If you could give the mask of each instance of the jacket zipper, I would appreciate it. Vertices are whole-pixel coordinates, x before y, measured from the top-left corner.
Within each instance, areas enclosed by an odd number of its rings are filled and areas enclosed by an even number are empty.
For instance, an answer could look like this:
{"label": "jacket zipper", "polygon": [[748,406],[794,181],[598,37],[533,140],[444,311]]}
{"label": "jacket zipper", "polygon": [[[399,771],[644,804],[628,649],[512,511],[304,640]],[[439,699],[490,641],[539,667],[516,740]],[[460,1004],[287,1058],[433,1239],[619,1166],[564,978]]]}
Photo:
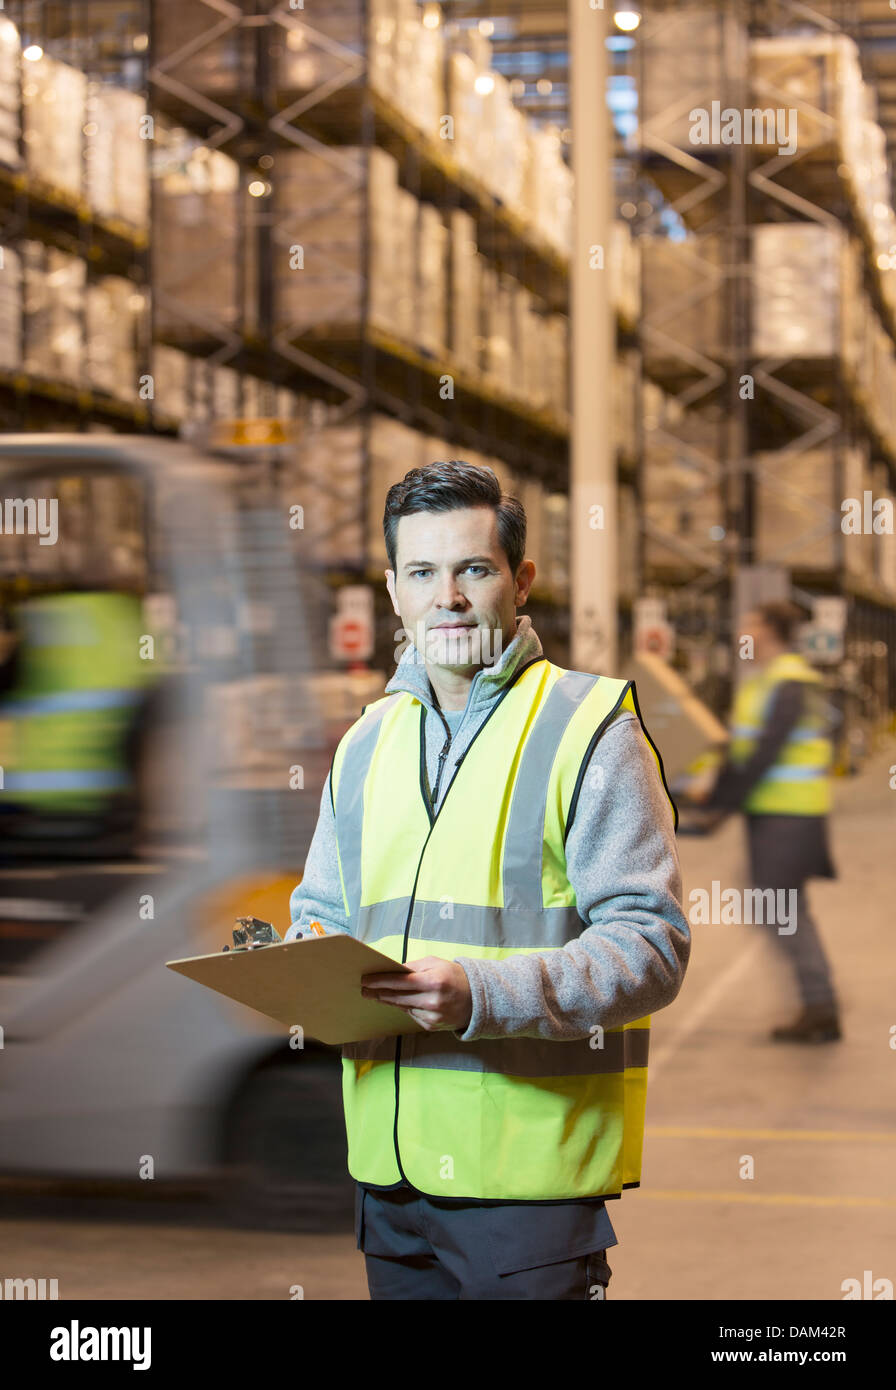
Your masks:
{"label": "jacket zipper", "polygon": [[438,800],[438,792],[445,761],[452,741],[450,731],[449,731],[442,749],[439,754],[437,776],[434,787],[431,794],[431,804],[434,810],[434,808]]}

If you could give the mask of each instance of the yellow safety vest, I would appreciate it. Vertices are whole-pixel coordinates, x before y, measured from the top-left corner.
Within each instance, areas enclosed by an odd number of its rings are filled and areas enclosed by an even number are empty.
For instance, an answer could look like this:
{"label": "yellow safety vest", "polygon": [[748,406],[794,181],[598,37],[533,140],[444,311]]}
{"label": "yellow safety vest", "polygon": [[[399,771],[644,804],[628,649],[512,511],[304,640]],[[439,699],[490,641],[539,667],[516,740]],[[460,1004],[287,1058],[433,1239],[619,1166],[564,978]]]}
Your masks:
{"label": "yellow safety vest", "polygon": [[[333,760],[331,782],[343,898],[353,934],[403,963],[428,955],[501,961],[523,954],[562,949],[590,924],[578,914],[563,849],[592,749],[620,709],[640,715],[633,683],[563,669],[541,656],[518,670],[462,756],[436,814],[424,797],[426,706],[405,691],[374,701],[342,738]],[[424,1194],[468,1200],[547,1201],[617,1195],[640,1182],[650,1018],[646,1017],[569,1042],[528,1037],[462,1042],[449,1030],[351,1044],[343,1048],[343,1087],[350,1173],[359,1181],[388,1188],[404,1179]]]}
{"label": "yellow safety vest", "polygon": [[124,757],[125,740],[144,689],[152,677],[151,664],[140,661],[141,605],[135,595],[107,592],[86,593],[75,592],[36,596],[23,604],[20,615],[24,636],[16,687],[0,699],[0,715],[5,731],[2,745],[5,774],[1,796],[7,803],[45,813],[87,814],[103,811],[113,795],[130,790],[131,780]]}
{"label": "yellow safety vest", "polygon": [[822,679],[799,654],[787,652],[779,655],[763,670],[743,682],[736,693],[732,721],[732,737],[728,755],[735,765],[746,763],[753,752],[764,725],[774,691],[781,682],[800,681],[810,687],[801,718],[781,750],[776,761],[747,796],[742,808],[745,812],[757,814],[822,815],[829,811],[831,803],[830,769],[833,755],[832,743],[826,733]]}

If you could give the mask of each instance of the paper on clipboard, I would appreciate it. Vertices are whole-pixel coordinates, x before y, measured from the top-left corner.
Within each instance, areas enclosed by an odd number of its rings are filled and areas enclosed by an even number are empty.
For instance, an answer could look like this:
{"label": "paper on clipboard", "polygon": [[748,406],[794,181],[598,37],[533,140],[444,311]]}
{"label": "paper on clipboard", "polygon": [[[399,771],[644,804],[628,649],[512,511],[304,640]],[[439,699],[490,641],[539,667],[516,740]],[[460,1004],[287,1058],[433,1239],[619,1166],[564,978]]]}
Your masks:
{"label": "paper on clipboard", "polygon": [[167,961],[167,967],[287,1026],[300,1025],[307,1036],[332,1045],[424,1031],[423,1026],[398,1007],[384,1004],[360,994],[362,975],[383,971],[402,972],[410,968],[343,932],[268,945],[252,950],[233,951]]}

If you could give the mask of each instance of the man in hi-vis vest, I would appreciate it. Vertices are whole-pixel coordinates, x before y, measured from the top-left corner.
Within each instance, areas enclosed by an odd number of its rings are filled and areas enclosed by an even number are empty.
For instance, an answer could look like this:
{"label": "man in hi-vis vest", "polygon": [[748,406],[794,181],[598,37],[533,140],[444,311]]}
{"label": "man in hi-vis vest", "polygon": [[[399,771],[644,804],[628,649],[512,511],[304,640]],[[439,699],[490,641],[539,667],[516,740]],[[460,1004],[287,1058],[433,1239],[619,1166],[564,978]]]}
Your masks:
{"label": "man in hi-vis vest", "polygon": [[386,690],[345,733],[334,756],[302,882],[292,894],[290,940],[316,919],[329,931],[350,932],[414,970],[365,976],[365,993],[408,1011],[424,1031],[343,1047],[343,1088],[350,1174],[357,1180],[356,1233],[373,1299],[602,1299],[610,1276],[605,1250],[617,1242],[604,1204],[640,1182],[650,1016],[676,999],[691,949],[674,834],[676,816],[657,755],[644,732],[631,683],[562,668],[548,660],[527,616],[519,617],[536,570],[524,556],[527,518],[519,501],[502,493],[493,471],[452,460],[412,470],[388,491],[384,519],[390,596],[410,641]]}
{"label": "man in hi-vis vest", "polygon": [[795,636],[804,616],[797,606],[785,601],[768,601],[744,616],[742,637],[751,636],[755,670],[737,688],[732,716],[731,743],[711,793],[701,803],[709,814],[742,810],[746,820],[751,876],[754,887],[769,895],[786,908],[785,930],[773,919],[771,936],[790,961],[803,1006],[796,1018],[771,1030],[772,1041],[817,1044],[841,1040],[838,1001],[826,952],[808,905],[806,886],[808,878],[836,878],[828,837],[833,749],[829,728],[831,711],[821,677],[794,648]]}

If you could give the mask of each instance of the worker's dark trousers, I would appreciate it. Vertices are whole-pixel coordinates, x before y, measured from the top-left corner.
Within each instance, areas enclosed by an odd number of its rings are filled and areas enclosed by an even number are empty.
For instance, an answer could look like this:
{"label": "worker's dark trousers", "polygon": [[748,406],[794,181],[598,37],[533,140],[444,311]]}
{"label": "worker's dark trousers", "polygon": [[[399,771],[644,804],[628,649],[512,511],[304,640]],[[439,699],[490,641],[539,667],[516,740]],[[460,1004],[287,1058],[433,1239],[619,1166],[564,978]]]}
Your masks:
{"label": "worker's dark trousers", "polygon": [[[787,890],[781,900],[789,917],[791,901],[795,907],[796,931],[780,933],[777,925],[769,923],[767,929],[791,968],[804,1006],[828,1006],[835,1014],[839,1008],[827,956],[816,924],[809,910],[806,881],[795,886],[795,898],[791,899]],[[793,926],[793,920],[788,920],[787,927]]]}
{"label": "worker's dark trousers", "polygon": [[365,1255],[369,1292],[372,1300],[603,1300],[612,1274],[603,1250],[579,1254],[573,1258],[500,1273],[495,1254],[488,1236],[488,1208],[434,1201],[406,1188],[383,1193],[366,1190],[357,1185],[356,1238]]}

